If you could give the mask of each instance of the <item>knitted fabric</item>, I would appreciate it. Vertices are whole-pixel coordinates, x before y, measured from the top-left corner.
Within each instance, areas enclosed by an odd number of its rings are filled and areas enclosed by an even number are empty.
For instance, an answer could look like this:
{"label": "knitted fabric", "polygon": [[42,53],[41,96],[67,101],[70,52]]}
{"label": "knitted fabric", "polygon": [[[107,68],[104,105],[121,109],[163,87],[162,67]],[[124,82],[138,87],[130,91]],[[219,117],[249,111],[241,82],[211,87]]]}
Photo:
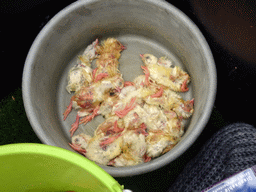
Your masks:
{"label": "knitted fabric", "polygon": [[256,164],[256,128],[250,125],[242,123],[236,123],[225,127],[221,129],[210,138],[202,148],[195,158],[190,161],[185,167],[181,174],[177,178],[173,184],[167,192],[194,192],[201,191],[206,188],[211,186],[224,179],[239,172],[251,167]]}

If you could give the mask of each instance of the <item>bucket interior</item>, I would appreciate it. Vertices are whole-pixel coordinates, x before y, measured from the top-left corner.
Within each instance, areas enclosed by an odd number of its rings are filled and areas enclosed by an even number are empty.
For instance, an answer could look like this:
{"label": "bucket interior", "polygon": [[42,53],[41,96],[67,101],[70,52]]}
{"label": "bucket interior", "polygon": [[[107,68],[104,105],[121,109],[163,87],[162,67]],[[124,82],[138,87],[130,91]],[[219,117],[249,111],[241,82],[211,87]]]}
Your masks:
{"label": "bucket interior", "polygon": [[[71,95],[66,91],[68,70],[77,62],[77,56],[90,44],[97,38],[101,41],[109,37],[115,37],[128,48],[121,53],[119,70],[123,75],[124,80],[132,81],[137,76],[143,73],[141,68],[143,64],[139,55],[149,53],[157,57],[166,56],[192,76],[188,92],[181,94],[185,100],[195,98],[194,114],[191,119],[187,122],[185,134],[180,142],[168,153],[146,164],[140,165],[136,172],[128,168],[102,167],[113,176],[123,176],[124,171],[130,175],[146,172],[160,167],[180,155],[196,138],[200,133],[209,117],[214,100],[215,88],[215,70],[213,60],[209,48],[202,35],[194,24],[179,10],[165,2],[143,1],[131,1],[80,1],[72,4],[52,18],[38,36],[33,45],[27,58],[23,77],[23,95],[26,111],[31,124],[36,133],[43,143],[60,147],[73,151],[68,144],[71,140],[69,132],[71,124],[75,122],[76,113],[74,109],[65,121],[63,121],[63,114],[70,101]],[[83,132],[93,135],[94,131],[104,118],[99,116],[85,126],[81,125],[75,134]]]}

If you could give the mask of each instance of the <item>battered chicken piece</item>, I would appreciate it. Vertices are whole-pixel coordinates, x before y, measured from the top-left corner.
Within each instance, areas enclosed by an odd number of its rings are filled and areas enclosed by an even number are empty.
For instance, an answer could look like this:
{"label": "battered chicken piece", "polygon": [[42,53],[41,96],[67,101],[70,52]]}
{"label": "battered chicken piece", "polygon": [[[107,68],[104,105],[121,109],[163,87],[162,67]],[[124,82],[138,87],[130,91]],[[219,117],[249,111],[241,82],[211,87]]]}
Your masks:
{"label": "battered chicken piece", "polygon": [[146,71],[145,75],[148,76],[148,75],[159,84],[163,85],[167,87],[170,87],[173,91],[182,92],[188,91],[188,84],[190,81],[190,76],[185,72],[183,70],[176,66],[172,68],[167,67],[163,65],[159,65],[157,61],[159,60],[154,56],[150,54],[144,54],[140,56],[145,65],[146,66],[142,68]]}

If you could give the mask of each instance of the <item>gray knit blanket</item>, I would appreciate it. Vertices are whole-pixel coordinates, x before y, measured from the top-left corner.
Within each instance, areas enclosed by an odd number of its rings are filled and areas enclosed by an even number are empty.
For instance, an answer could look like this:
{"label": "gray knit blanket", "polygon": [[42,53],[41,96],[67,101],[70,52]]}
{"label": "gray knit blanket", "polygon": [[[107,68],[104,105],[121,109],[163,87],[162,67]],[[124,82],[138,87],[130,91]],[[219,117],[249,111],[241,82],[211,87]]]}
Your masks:
{"label": "gray knit blanket", "polygon": [[243,123],[236,123],[224,127],[221,129],[210,138],[202,148],[195,158],[190,161],[185,167],[184,169],[170,188],[167,192],[199,192],[228,177],[253,166],[256,165],[256,128],[251,125]]}

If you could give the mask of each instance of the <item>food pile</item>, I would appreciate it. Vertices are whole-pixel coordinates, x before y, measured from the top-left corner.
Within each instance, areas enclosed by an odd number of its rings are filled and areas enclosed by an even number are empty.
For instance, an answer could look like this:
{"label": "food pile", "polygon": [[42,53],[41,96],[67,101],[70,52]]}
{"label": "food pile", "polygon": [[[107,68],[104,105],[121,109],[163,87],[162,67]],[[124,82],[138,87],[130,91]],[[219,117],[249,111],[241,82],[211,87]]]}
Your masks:
{"label": "food pile", "polygon": [[[67,90],[69,93],[74,92],[69,105],[64,113],[64,121],[73,108],[77,110],[76,120],[71,126],[70,132],[72,137],[71,147],[91,160],[99,164],[119,167],[122,166],[130,166],[149,161],[171,150],[180,140],[184,132],[184,120],[189,118],[193,112],[194,99],[186,101],[177,93],[188,91],[188,84],[190,81],[190,76],[180,68],[172,64],[172,62],[165,57],[157,58],[150,54],[139,54],[144,64],[141,68],[143,69],[144,75],[137,76],[132,82],[123,80],[122,75],[118,69],[121,52],[127,48],[114,38],[109,38],[100,45],[97,39],[87,47],[81,56],[79,56],[78,62],[69,72]],[[77,135],[73,133],[79,128],[79,124],[85,124],[92,120],[96,115],[101,115],[105,117],[105,121],[98,126],[93,137],[84,133]],[[96,59],[96,68],[92,70],[91,66],[94,59]]]}

